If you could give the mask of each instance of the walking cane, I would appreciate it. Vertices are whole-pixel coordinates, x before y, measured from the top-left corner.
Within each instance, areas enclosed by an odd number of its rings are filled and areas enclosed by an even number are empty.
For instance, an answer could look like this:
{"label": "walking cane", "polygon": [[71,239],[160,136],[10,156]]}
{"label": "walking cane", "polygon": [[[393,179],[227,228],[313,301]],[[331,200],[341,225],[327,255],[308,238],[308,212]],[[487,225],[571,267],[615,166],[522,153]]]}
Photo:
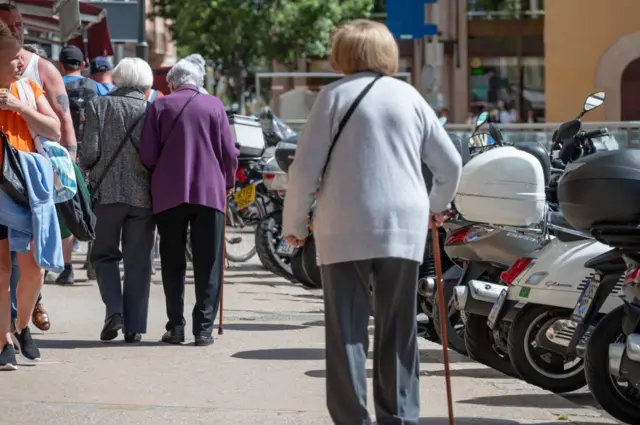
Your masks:
{"label": "walking cane", "polygon": [[220,297],[219,318],[218,335],[223,335],[224,330],[223,329],[224,300],[224,279],[226,260],[227,256],[226,249],[226,207],[225,209],[224,218],[224,222],[223,239],[223,255],[221,267],[222,267],[222,276]]}
{"label": "walking cane", "polygon": [[433,248],[433,252],[435,263],[437,292],[438,296],[440,325],[443,354],[448,409],[449,425],[455,425],[455,423],[451,385],[450,364],[448,347],[448,343],[446,309],[442,276],[442,270],[441,255],[439,239],[439,233],[437,225],[431,219],[431,227]]}

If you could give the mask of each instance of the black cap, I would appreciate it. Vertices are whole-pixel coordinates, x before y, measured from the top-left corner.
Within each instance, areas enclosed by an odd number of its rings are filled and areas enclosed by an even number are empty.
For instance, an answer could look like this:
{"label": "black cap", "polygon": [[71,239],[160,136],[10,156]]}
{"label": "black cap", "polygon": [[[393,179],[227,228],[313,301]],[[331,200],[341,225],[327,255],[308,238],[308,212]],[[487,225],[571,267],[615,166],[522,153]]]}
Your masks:
{"label": "black cap", "polygon": [[80,65],[84,63],[84,55],[82,51],[78,47],[74,46],[66,46],[60,51],[59,58],[59,62],[66,65]]}

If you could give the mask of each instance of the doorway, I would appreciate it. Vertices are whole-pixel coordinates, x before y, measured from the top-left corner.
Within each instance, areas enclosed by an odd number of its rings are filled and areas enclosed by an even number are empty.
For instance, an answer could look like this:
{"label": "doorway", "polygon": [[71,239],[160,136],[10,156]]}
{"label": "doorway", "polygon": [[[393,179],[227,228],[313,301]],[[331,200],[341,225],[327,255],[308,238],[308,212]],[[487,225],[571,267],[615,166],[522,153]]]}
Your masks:
{"label": "doorway", "polygon": [[638,100],[638,95],[640,92],[640,58],[637,58],[628,65],[622,74],[621,85],[621,121],[640,121],[640,103]]}

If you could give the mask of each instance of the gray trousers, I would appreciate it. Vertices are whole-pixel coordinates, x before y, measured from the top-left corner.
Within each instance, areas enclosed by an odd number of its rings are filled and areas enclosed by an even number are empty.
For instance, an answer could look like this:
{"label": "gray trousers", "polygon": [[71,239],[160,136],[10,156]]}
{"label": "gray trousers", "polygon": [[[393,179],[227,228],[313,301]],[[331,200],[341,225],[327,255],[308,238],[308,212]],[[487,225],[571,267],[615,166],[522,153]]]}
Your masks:
{"label": "gray trousers", "polygon": [[368,326],[371,307],[368,285],[372,277],[374,285],[374,297],[373,304],[375,316],[373,388],[377,425],[417,425],[419,418],[419,354],[417,342],[416,307],[416,295],[419,263],[394,257],[326,265],[321,267],[325,310],[326,365],[327,406],[335,425],[372,425],[367,409],[367,376],[365,366],[368,354],[369,339]]}
{"label": "gray trousers", "polygon": [[[120,203],[114,204],[95,204],[94,211],[97,220],[96,229],[96,237],[91,247],[90,256],[91,265],[95,270],[102,300],[106,307],[106,319],[117,313],[124,315],[124,331],[130,333],[146,333],[151,275],[150,257],[153,246],[154,219],[151,209],[140,208]],[[125,268],[124,282],[121,282],[119,266],[121,260]],[[122,251],[119,249],[122,237]]]}

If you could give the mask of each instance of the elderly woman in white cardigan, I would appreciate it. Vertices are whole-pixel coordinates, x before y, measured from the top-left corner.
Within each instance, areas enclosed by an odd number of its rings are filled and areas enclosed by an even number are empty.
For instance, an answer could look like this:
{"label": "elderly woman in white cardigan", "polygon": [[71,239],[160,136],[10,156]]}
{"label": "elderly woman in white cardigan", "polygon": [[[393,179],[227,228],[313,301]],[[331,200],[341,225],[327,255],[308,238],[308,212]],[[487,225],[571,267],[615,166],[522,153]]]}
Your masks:
{"label": "elderly woman in white cardigan", "polygon": [[[445,210],[455,195],[461,174],[461,157],[431,108],[412,86],[392,77],[397,72],[399,55],[396,42],[384,24],[359,19],[342,26],[333,36],[331,66],[346,77],[323,88],[315,102],[300,140],[290,172],[290,185],[284,208],[284,232],[288,243],[302,245],[307,234],[306,215],[318,189],[314,231],[324,291],[326,338],[327,404],[334,423],[338,425],[372,424],[366,405],[367,390],[365,366],[369,342],[368,327],[370,311],[368,281],[373,276],[375,321],[374,372],[374,396],[378,424],[417,424],[419,416],[419,364],[416,323],[416,295],[419,264],[423,257],[430,216],[440,224]],[[431,193],[427,193],[422,173],[423,161],[434,175]]]}

